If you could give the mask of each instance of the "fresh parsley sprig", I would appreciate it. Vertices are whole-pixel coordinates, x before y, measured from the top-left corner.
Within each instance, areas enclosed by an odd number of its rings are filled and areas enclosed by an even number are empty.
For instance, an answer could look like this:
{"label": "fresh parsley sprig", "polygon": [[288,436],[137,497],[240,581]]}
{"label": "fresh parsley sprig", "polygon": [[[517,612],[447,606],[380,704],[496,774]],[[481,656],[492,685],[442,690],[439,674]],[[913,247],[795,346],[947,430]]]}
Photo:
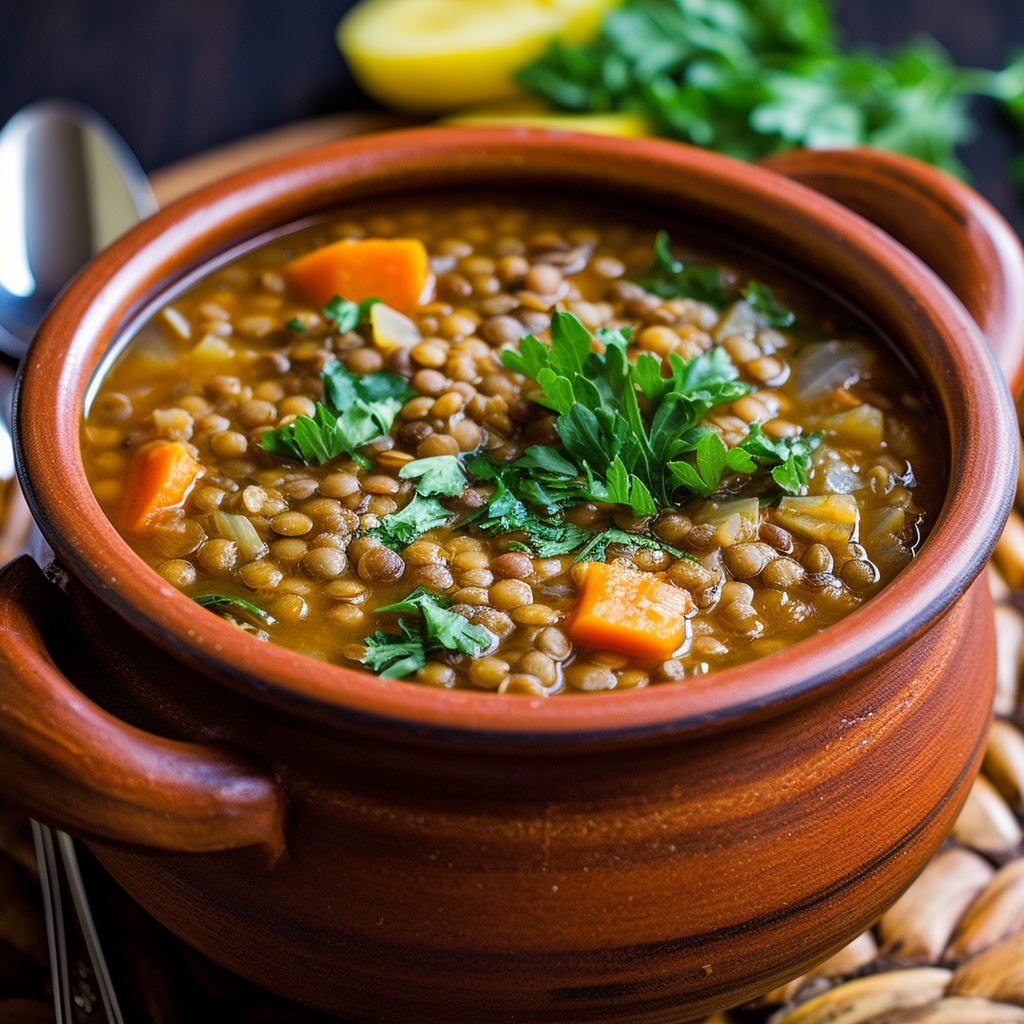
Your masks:
{"label": "fresh parsley sprig", "polygon": [[688,298],[707,303],[719,309],[739,300],[745,301],[762,327],[789,328],[796,324],[795,313],[780,303],[769,286],[753,280],[742,290],[727,287],[718,268],[696,265],[686,265],[671,254],[669,232],[659,231],[655,238],[653,262],[646,275],[637,281],[647,291],[664,298]]}
{"label": "fresh parsley sprig", "polygon": [[442,504],[437,495],[452,497],[461,495],[468,483],[456,456],[446,455],[415,460],[402,467],[398,475],[404,479],[417,481],[416,492],[406,506],[397,512],[383,516],[380,526],[367,531],[369,535],[377,537],[381,542],[397,551],[402,550],[427,531],[450,521],[454,514]]}
{"label": "fresh parsley sprig", "polygon": [[373,297],[369,298],[357,303],[336,295],[324,306],[322,311],[325,317],[334,321],[338,331],[345,332],[355,330],[358,326],[365,322],[371,308],[383,300]]}
{"label": "fresh parsley sprig", "polygon": [[575,561],[605,561],[607,553],[607,548],[613,544],[634,548],[640,547],[664,551],[679,560],[698,561],[694,555],[677,549],[655,537],[632,533],[616,528],[609,528],[593,534],[588,542],[576,555]]}
{"label": "fresh parsley sprig", "polygon": [[[663,376],[661,360],[642,352],[632,364],[627,356],[628,336],[621,331],[597,331],[604,351],[592,351],[593,338],[573,315],[556,311],[552,319],[550,347],[531,335],[524,338],[519,352],[507,351],[502,356],[504,365],[536,382],[543,389],[533,399],[558,413],[554,428],[566,454],[554,453],[561,466],[551,474],[562,481],[546,488],[565,500],[594,500],[627,506],[635,516],[648,516],[673,505],[680,489],[705,497],[716,490],[725,470],[748,474],[786,464],[790,471],[772,476],[776,484],[788,493],[805,485],[810,455],[817,441],[801,438],[799,444],[772,441],[753,428],[743,444],[729,449],[701,423],[711,410],[750,392],[724,349],[717,347],[686,360],[672,352],[668,359],[669,377]],[[522,459],[508,467],[517,498],[523,500]],[[538,460],[532,448],[522,458]],[[556,468],[548,455],[548,468]]]}
{"label": "fresh parsley sprig", "polygon": [[770,467],[771,477],[785,494],[800,494],[807,485],[811,453],[820,445],[820,434],[783,439],[773,439],[765,435],[760,424],[750,424],[748,435],[738,444],[728,449],[717,433],[709,432],[700,437],[694,447],[695,462],[680,461],[671,463],[669,469],[680,485],[697,495],[707,497],[719,490],[723,474],[727,471],[743,474],[752,474],[762,467]]}
{"label": "fresh parsley sprig", "polygon": [[307,464],[323,464],[344,455],[363,461],[357,450],[376,438],[389,433],[395,417],[406,401],[417,393],[404,379],[388,371],[378,371],[362,376],[352,373],[341,362],[333,362],[322,372],[325,401],[316,403],[313,416],[299,416],[288,425],[264,433],[259,444],[268,453],[280,458]]}
{"label": "fresh parsley sprig", "polygon": [[271,626],[276,624],[276,619],[264,609],[245,599],[232,595],[208,594],[196,596],[193,600],[202,607],[218,612],[239,612],[248,618],[262,625]]}
{"label": "fresh parsley sprig", "polygon": [[490,631],[449,610],[449,599],[419,587],[401,601],[376,609],[378,614],[391,613],[416,616],[412,618],[400,618],[398,625],[401,632],[397,634],[379,631],[364,640],[367,648],[362,662],[383,677],[400,679],[414,673],[425,666],[430,657],[449,652],[478,656],[493,646],[497,639]]}
{"label": "fresh parsley sprig", "polygon": [[653,261],[645,276],[637,281],[645,290],[662,298],[689,298],[706,303],[721,309],[735,297],[732,291],[723,286],[722,275],[718,268],[699,265],[686,265],[671,254],[669,232],[659,230],[655,240]]}

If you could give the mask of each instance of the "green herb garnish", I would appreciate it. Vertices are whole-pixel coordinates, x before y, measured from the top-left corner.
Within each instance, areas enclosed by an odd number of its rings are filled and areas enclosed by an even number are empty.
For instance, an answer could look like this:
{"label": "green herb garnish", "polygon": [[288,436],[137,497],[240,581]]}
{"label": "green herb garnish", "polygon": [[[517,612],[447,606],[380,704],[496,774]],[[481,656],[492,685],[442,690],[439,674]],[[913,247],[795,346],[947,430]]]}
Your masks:
{"label": "green herb garnish", "polygon": [[275,624],[276,620],[272,615],[262,608],[245,599],[230,595],[209,594],[197,596],[193,600],[202,607],[215,611],[223,610],[240,612],[249,618],[263,625],[270,626]]}
{"label": "green herb garnish", "polygon": [[681,551],[654,537],[632,533],[616,528],[610,528],[592,535],[591,539],[577,554],[575,561],[605,561],[607,547],[613,544],[617,544],[634,548],[641,547],[665,551],[675,558],[697,561],[696,557],[689,553]]}
{"label": "green herb garnish", "polygon": [[[750,388],[736,380],[738,373],[724,349],[717,348],[685,361],[673,353],[669,360],[672,376],[663,378],[660,360],[644,352],[631,364],[627,356],[627,336],[619,331],[598,331],[598,339],[604,346],[604,353],[591,352],[592,337],[572,314],[555,313],[552,320],[550,348],[531,335],[522,340],[520,352],[504,352],[503,364],[537,382],[543,391],[535,400],[559,413],[554,427],[575,470],[575,488],[579,498],[625,505],[637,516],[646,516],[671,505],[680,485],[671,468],[680,455],[692,450],[705,431],[699,424],[712,408],[747,394]],[[641,412],[640,398],[650,407],[647,416]]]}
{"label": "green herb garnish", "polygon": [[772,439],[764,435],[759,424],[751,424],[746,439],[729,449],[716,434],[709,432],[699,438],[694,447],[694,464],[682,461],[672,463],[669,468],[678,483],[695,494],[706,497],[718,491],[723,473],[727,471],[751,475],[762,467],[771,467],[771,475],[778,487],[787,494],[800,494],[807,487],[811,453],[820,445],[820,435],[816,434],[789,439]]}
{"label": "green herb garnish", "polygon": [[763,326],[780,329],[793,327],[796,323],[796,318],[793,312],[778,302],[770,288],[763,284],[755,281],[749,283],[743,292],[743,298],[754,311]]}
{"label": "green herb garnish", "polygon": [[416,480],[417,493],[424,495],[443,495],[452,497],[461,495],[467,485],[466,477],[457,457],[450,455],[444,455],[413,460],[405,464],[399,471],[399,478],[409,480]]}
{"label": "green herb garnish", "polygon": [[369,529],[368,533],[396,551],[401,551],[425,532],[448,522],[454,514],[438,500],[437,495],[452,497],[460,495],[468,484],[458,459],[454,456],[437,456],[411,461],[398,472],[401,478],[417,481],[416,492],[410,502],[397,512],[383,516],[379,527]]}
{"label": "green herb garnish", "polygon": [[426,496],[416,493],[406,506],[397,512],[383,516],[379,525],[366,531],[369,536],[374,536],[387,546],[399,552],[429,530],[444,525],[452,519],[453,513],[444,507],[437,498]]}
{"label": "green herb garnish", "polygon": [[673,256],[669,248],[670,240],[667,232],[659,231],[656,236],[653,262],[646,275],[637,282],[647,291],[664,298],[688,298],[707,303],[717,308],[722,308],[734,298],[734,294],[723,286],[721,273],[717,268],[693,265],[687,266]]}
{"label": "green herb garnish", "polygon": [[569,553],[577,549],[592,536],[592,532],[563,520],[560,515],[566,505],[584,500],[575,465],[550,447],[532,446],[513,464],[496,463],[482,455],[472,455],[466,458],[466,470],[476,479],[493,483],[495,490],[487,505],[465,521],[488,533],[497,534],[524,533],[526,541],[512,541],[509,548],[547,558]]}
{"label": "green herb garnish", "polygon": [[369,298],[357,303],[345,299],[336,295],[324,306],[322,311],[325,317],[334,321],[339,331],[344,332],[355,330],[359,325],[366,321],[369,311],[373,305],[382,301],[378,298]]}
{"label": "green herb garnish", "polygon": [[748,393],[726,351],[716,347],[687,361],[672,353],[668,361],[671,376],[663,377],[662,362],[646,352],[631,363],[627,355],[628,334],[618,331],[597,331],[604,352],[592,352],[593,338],[573,315],[556,311],[552,319],[550,347],[531,335],[523,339],[520,350],[503,352],[504,365],[538,383],[542,390],[532,398],[557,413],[555,428],[564,450],[533,446],[511,464],[494,462],[479,454],[466,457],[466,471],[471,478],[491,483],[495,489],[487,505],[463,522],[490,533],[526,535],[509,546],[545,558],[580,550],[602,552],[611,542],[658,547],[684,557],[653,537],[607,529],[598,534],[565,521],[562,514],[568,506],[590,501],[624,506],[637,516],[650,516],[688,496],[707,497],[720,491],[725,473],[750,476],[766,471],[779,489],[792,495],[806,489],[812,451],[820,444],[817,436],[772,440],[754,423],[742,443],[728,448],[717,433],[700,424],[712,409]]}
{"label": "green herb garnish", "polygon": [[387,371],[378,371],[362,376],[352,373],[340,361],[329,365],[322,373],[325,401],[316,403],[313,416],[300,416],[286,426],[265,432],[260,441],[261,448],[276,457],[309,464],[323,464],[344,455],[359,459],[358,449],[376,438],[389,433],[395,417],[404,403],[416,393],[403,378]]}
{"label": "green herb garnish", "polygon": [[[720,439],[708,440],[709,430],[700,424],[712,409],[749,393],[749,387],[737,380],[738,372],[723,348],[713,348],[686,361],[672,352],[668,359],[671,376],[663,376],[660,360],[644,352],[631,364],[626,354],[627,338],[619,331],[597,331],[604,353],[590,352],[590,333],[570,314],[556,312],[552,321],[550,349],[531,335],[523,341],[520,353],[506,352],[502,358],[506,366],[535,380],[544,390],[535,400],[558,412],[555,428],[576,471],[575,483],[563,483],[565,495],[572,496],[572,486],[585,499],[627,505],[635,515],[644,516],[673,505],[680,488],[705,497],[716,490],[725,469],[748,474],[779,465],[790,465],[790,472],[772,476],[781,488],[805,485],[811,453],[819,442],[815,437],[772,442],[755,425],[741,444],[728,450]],[[641,397],[648,411],[641,413]],[[694,453],[693,460],[680,457]]]}
{"label": "green herb garnish", "polygon": [[660,230],[656,235],[652,265],[645,276],[637,281],[645,290],[664,298],[688,298],[707,303],[720,309],[741,298],[749,305],[761,327],[786,328],[794,326],[796,322],[795,314],[778,301],[769,286],[752,280],[742,291],[724,286],[721,272],[716,268],[697,265],[685,265],[671,254],[669,234]]}
{"label": "green herb garnish", "polygon": [[478,656],[495,643],[495,637],[489,630],[469,622],[466,618],[448,609],[448,599],[420,587],[399,602],[378,608],[377,613],[397,613],[416,617],[399,619],[400,634],[378,632],[365,639],[367,650],[362,662],[385,678],[403,678],[423,668],[431,656],[448,652]]}
{"label": "green herb garnish", "polygon": [[519,73],[520,84],[560,108],[577,111],[625,111],[642,113],[655,132],[750,160],[789,147],[828,148],[867,145],[903,152],[961,174],[954,148],[972,135],[967,103],[977,94],[1004,102],[1012,117],[1024,109],[1024,54],[1002,71],[956,68],[948,54],[933,40],[918,41],[883,57],[867,51],[845,52],[837,43],[829,4],[823,0],[630,0],[606,13],[598,38],[577,47],[555,42],[545,56]]}

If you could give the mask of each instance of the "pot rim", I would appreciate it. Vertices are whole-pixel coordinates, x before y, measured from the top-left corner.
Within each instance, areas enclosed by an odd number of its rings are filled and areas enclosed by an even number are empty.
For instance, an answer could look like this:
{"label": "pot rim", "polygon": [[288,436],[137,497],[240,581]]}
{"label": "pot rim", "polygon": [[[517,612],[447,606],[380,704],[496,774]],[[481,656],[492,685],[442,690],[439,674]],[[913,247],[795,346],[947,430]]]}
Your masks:
{"label": "pot rim", "polygon": [[[34,517],[63,564],[109,606],[161,646],[225,685],[294,711],[432,735],[548,741],[623,738],[702,730],[770,711],[849,675],[860,674],[913,640],[961,596],[986,563],[1011,507],[1014,475],[992,470],[1016,464],[1013,403],[976,326],[949,290],[919,260],[873,225],[824,196],[769,170],[677,143],[589,136],[535,129],[416,128],[339,142],[233,176],[184,198],[133,229],[86,267],[50,313],[24,360],[15,399],[18,473]],[[241,241],[319,212],[389,192],[497,183],[577,186],[620,198],[640,191],[646,205],[662,204],[697,213],[720,226],[744,229],[746,242],[784,237],[784,249],[802,268],[829,266],[829,285],[847,301],[864,302],[874,323],[915,350],[912,359],[932,387],[948,432],[948,485],[942,509],[918,555],[894,582],[843,620],[785,650],[743,665],[636,691],[547,698],[442,690],[326,664],[250,636],[199,607],[142,562],[103,515],[86,481],[79,448],[80,409],[91,377],[109,345],[150,301],[195,267]]]}

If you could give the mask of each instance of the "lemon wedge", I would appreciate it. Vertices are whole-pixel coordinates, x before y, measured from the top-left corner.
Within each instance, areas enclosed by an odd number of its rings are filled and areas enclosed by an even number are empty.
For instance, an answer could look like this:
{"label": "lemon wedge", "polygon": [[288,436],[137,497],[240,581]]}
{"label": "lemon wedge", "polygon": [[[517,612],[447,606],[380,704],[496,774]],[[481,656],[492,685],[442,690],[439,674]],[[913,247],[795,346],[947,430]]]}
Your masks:
{"label": "lemon wedge", "polygon": [[337,43],[359,85],[371,97],[397,109],[419,113],[434,113],[517,95],[513,73],[541,55],[554,37],[577,43],[597,33],[602,16],[617,0],[362,0],[344,16],[337,28]]}

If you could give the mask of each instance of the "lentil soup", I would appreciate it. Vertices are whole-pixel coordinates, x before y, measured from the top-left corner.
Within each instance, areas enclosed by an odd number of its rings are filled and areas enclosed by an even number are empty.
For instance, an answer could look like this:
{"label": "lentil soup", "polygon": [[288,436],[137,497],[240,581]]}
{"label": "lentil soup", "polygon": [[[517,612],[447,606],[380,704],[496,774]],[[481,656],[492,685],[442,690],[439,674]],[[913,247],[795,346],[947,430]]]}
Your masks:
{"label": "lentil soup", "polygon": [[707,672],[777,651],[831,624],[871,597],[912,558],[938,510],[943,486],[941,431],[922,384],[894,352],[840,306],[751,258],[709,259],[690,230],[559,198],[427,196],[364,205],[258,247],[181,292],[142,327],[100,382],[81,427],[85,469],[99,503],[137,553],[168,582],[245,630],[318,658],[432,685],[537,695],[636,688]]}

